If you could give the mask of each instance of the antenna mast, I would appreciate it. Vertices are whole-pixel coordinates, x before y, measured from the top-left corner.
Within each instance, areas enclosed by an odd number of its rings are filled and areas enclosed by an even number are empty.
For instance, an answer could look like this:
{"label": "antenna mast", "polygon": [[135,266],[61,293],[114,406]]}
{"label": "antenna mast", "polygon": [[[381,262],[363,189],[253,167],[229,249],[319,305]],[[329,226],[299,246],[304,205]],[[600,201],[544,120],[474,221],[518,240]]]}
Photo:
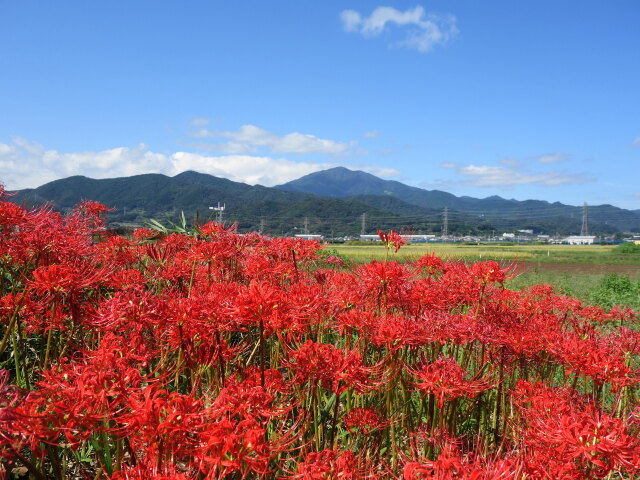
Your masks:
{"label": "antenna mast", "polygon": [[226,204],[221,205],[219,201],[216,207],[214,207],[210,206],[209,209],[215,211],[216,213],[216,219],[217,223],[222,223],[222,219],[223,213],[226,207]]}

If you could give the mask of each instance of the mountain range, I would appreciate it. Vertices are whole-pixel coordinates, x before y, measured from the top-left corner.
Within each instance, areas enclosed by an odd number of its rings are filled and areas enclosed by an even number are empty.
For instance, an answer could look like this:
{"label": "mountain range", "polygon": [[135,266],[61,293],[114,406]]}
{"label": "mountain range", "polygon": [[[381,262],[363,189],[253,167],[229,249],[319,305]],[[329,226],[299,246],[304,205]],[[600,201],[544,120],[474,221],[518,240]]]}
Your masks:
{"label": "mountain range", "polygon": [[[62,212],[68,211],[81,200],[96,200],[116,209],[106,217],[113,226],[144,225],[151,217],[162,222],[175,221],[182,211],[191,222],[205,222],[212,216],[211,205],[224,204],[223,220],[238,223],[240,231],[259,230],[275,235],[309,232],[330,235],[355,235],[363,230],[372,234],[378,229],[392,229],[423,233],[441,233],[446,216],[449,234],[462,234],[529,229],[537,233],[556,234],[578,234],[581,230],[585,208],[536,200],[519,201],[493,196],[482,199],[463,196],[459,197],[446,192],[412,187],[396,181],[384,180],[364,172],[338,167],[303,176],[296,180],[274,187],[253,186],[191,171],[171,177],[160,174],[149,174],[109,179],[93,179],[81,176],[75,176],[51,182],[34,189],[17,190],[11,200],[29,207],[49,203]],[[640,231],[640,213],[609,205],[597,205],[586,209],[589,231],[594,234],[610,234],[622,231]]]}

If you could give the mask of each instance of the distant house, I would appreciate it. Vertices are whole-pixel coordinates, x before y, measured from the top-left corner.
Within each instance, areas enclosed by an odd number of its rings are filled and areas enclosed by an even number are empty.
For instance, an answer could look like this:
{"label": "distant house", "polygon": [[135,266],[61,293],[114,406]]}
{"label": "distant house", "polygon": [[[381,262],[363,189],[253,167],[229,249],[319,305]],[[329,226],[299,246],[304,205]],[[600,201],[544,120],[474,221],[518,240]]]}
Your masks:
{"label": "distant house", "polygon": [[596,237],[594,236],[570,236],[563,239],[561,243],[567,243],[571,245],[592,245]]}
{"label": "distant house", "polygon": [[[409,243],[414,242],[419,242],[417,243],[423,242],[434,241],[437,237],[434,235],[405,235],[401,234],[402,239]],[[360,235],[360,241],[381,241],[379,235]]]}
{"label": "distant house", "polygon": [[321,241],[323,240],[323,236],[318,234],[296,234],[294,238],[298,238],[306,240],[314,240]]}

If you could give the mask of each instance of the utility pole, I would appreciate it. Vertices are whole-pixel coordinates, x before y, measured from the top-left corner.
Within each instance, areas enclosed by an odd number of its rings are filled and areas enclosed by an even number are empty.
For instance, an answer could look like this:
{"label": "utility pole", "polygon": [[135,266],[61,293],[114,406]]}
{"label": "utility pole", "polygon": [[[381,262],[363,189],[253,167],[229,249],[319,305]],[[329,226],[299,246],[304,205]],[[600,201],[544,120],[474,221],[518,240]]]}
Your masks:
{"label": "utility pole", "polygon": [[366,229],[366,213],[363,213],[361,217],[361,235],[365,235]]}
{"label": "utility pole", "polygon": [[579,234],[582,236],[587,236],[589,235],[588,230],[588,207],[587,202],[584,202],[583,208],[582,221],[581,233]]}
{"label": "utility pole", "polygon": [[448,207],[444,207],[443,226],[442,237],[443,239],[447,239],[448,235]]}

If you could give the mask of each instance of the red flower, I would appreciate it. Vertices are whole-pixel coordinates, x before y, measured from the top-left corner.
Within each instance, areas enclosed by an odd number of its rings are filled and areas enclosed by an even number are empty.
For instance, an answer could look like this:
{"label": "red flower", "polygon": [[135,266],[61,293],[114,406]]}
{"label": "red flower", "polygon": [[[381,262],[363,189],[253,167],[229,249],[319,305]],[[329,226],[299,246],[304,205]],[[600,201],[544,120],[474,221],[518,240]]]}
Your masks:
{"label": "red flower", "polygon": [[301,383],[307,382],[312,383],[319,382],[324,388],[329,389],[339,394],[346,388],[350,387],[361,393],[371,386],[368,378],[372,369],[365,367],[362,362],[360,355],[354,351],[347,351],[341,350],[329,344],[315,343],[309,340],[291,355],[295,361],[291,363],[294,373],[294,381]]}
{"label": "red flower", "polygon": [[441,407],[447,402],[459,397],[464,397],[473,398],[479,393],[492,388],[492,384],[485,379],[465,379],[467,372],[452,358],[441,358],[430,364],[424,363],[412,372],[415,377],[419,380],[416,385],[421,392],[435,395],[438,401],[438,406]]}
{"label": "red flower", "polygon": [[387,426],[389,422],[383,420],[377,412],[372,408],[354,408],[344,417],[344,423],[348,430],[352,433],[359,431],[366,435],[373,431]]}
{"label": "red flower", "polygon": [[306,457],[298,466],[298,474],[291,477],[306,480],[356,480],[364,478],[372,478],[371,474],[367,475],[367,471],[361,467],[359,460],[353,452],[349,451],[343,451],[325,450],[321,452],[310,452]]}
{"label": "red flower", "polygon": [[396,254],[400,248],[406,243],[405,239],[400,235],[392,230],[391,229],[388,233],[382,230],[378,230],[377,233],[380,239],[385,245],[388,249],[392,244],[395,249]]}

